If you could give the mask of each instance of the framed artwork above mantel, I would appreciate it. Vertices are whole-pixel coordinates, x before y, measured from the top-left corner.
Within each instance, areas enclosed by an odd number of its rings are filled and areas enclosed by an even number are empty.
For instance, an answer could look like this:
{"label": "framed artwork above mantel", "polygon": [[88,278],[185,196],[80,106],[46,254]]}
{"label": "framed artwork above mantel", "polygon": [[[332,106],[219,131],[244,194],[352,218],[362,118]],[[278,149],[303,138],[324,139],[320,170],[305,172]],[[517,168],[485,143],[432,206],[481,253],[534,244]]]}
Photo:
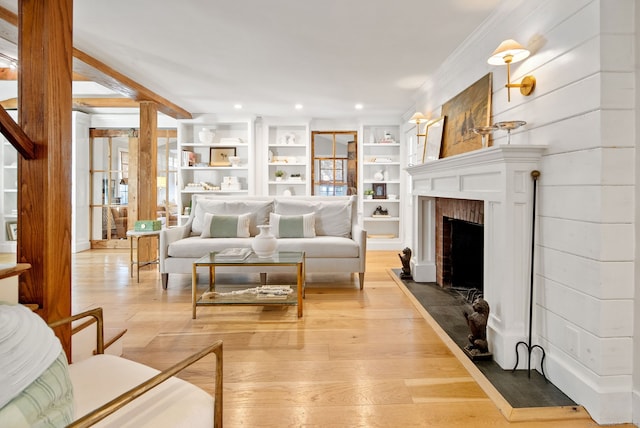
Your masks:
{"label": "framed artwork above mantel", "polygon": [[446,116],[446,118],[442,140],[441,158],[463,153],[482,148],[482,136],[473,132],[473,128],[490,125],[491,115],[492,73],[488,73],[463,91],[442,105],[442,116]]}

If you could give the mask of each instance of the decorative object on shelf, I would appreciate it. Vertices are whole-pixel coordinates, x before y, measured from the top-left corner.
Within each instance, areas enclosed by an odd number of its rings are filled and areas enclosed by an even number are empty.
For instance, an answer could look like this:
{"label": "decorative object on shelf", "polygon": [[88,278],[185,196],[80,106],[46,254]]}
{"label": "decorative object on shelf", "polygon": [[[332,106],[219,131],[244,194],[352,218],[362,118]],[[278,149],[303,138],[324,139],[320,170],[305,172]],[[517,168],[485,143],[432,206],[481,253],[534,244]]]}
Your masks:
{"label": "decorative object on shelf", "polygon": [[198,134],[199,139],[200,143],[205,144],[212,144],[215,134],[214,132],[207,128],[202,128],[202,129]]}
{"label": "decorative object on shelf", "polygon": [[284,195],[282,196],[292,196],[293,194],[290,188],[288,188],[284,190],[282,194]]}
{"label": "decorative object on shelf", "polygon": [[373,193],[374,191],[373,199],[386,199],[386,183],[373,183],[372,185]]}
{"label": "decorative object on shelf", "polygon": [[284,134],[280,137],[279,142],[281,144],[288,144],[286,145],[292,144],[296,144],[296,134],[292,133],[287,133],[285,134]]}
{"label": "decorative object on shelf", "polygon": [[392,159],[387,157],[377,157],[373,158],[373,160],[374,163],[391,163],[392,161]]}
{"label": "decorative object on shelf", "polygon": [[397,195],[395,194],[388,194],[387,197],[387,199],[391,200],[395,200],[397,199]]}
{"label": "decorative object on shelf", "polygon": [[197,154],[192,151],[187,150],[183,150],[182,153],[182,165],[185,166],[195,166],[197,162]]}
{"label": "decorative object on shelf", "polygon": [[372,215],[374,217],[389,217],[389,214],[388,209],[384,208],[380,205],[378,205],[375,209]]}
{"label": "decorative object on shelf", "polygon": [[277,246],[277,240],[274,235],[271,234],[271,226],[267,225],[258,225],[260,233],[254,237],[251,245],[253,250],[259,258],[267,258],[273,256],[276,250]]}
{"label": "decorative object on shelf", "polygon": [[240,163],[241,160],[239,156],[229,156],[228,159],[232,167],[237,167],[241,164]]}
{"label": "decorative object on shelf", "polygon": [[487,62],[492,65],[498,65],[507,64],[507,84],[504,86],[507,88],[508,98],[508,102],[510,102],[510,88],[520,88],[521,95],[528,96],[535,90],[536,81],[535,77],[531,75],[525,76],[520,84],[515,84],[510,82],[510,64],[524,60],[530,55],[530,51],[525,48],[514,40],[509,39],[502,42],[491,55]]}
{"label": "decorative object on shelf", "polygon": [[282,170],[276,170],[274,174],[275,176],[276,181],[282,181],[284,178],[285,172]]}
{"label": "decorative object on shelf", "polygon": [[473,133],[471,129],[482,126],[490,125],[492,81],[492,74],[488,73],[463,91],[442,105],[442,115],[446,117],[442,142],[441,158],[443,158],[479,149],[482,145],[482,139],[480,135]]}
{"label": "decorative object on shelf", "polygon": [[412,279],[410,264],[412,254],[412,250],[408,247],[406,247],[402,250],[402,254],[398,254],[402,264],[402,268],[400,276],[400,279]]}
{"label": "decorative object on shelf", "polygon": [[210,149],[210,166],[232,166],[229,158],[236,155],[236,147],[214,147]]}
{"label": "decorative object on shelf", "polygon": [[300,173],[292,173],[291,175],[290,173],[289,179],[292,181],[302,181],[302,178]]}
{"label": "decorative object on shelf", "polygon": [[233,176],[225,176],[219,188],[219,190],[235,191],[241,190],[241,187],[237,177]]}
{"label": "decorative object on shelf", "polygon": [[395,143],[395,140],[389,131],[385,131],[383,139],[379,142],[382,143],[387,143],[387,144],[391,143]]}
{"label": "decorative object on shelf", "polygon": [[183,211],[184,215],[188,215],[187,216],[191,214],[191,207],[189,206],[186,207],[185,206]]}
{"label": "decorative object on shelf", "polygon": [[17,221],[7,221],[6,224],[7,236],[8,240],[12,241],[16,241],[17,240],[18,232],[18,226]]}
{"label": "decorative object on shelf", "polygon": [[364,195],[366,199],[373,199],[374,194],[374,190],[372,189],[368,189],[364,190]]}
{"label": "decorative object on shelf", "polygon": [[497,122],[495,125],[498,129],[503,130],[507,130],[508,138],[507,144],[510,144],[511,130],[516,129],[527,124],[525,121],[517,120],[514,121],[507,121]]}
{"label": "decorative object on shelf", "polygon": [[499,128],[495,125],[492,125],[488,126],[484,126],[473,128],[472,127],[471,131],[482,136],[482,148],[484,148],[488,147],[488,143],[489,143],[487,136],[488,136],[493,132]]}
{"label": "decorative object on shelf", "polygon": [[382,181],[384,180],[384,176],[385,172],[384,170],[377,170],[379,171],[375,172],[374,177],[375,180]]}
{"label": "decorative object on shelf", "polygon": [[481,297],[477,297],[472,304],[473,312],[469,314],[466,310],[463,314],[470,329],[470,333],[468,339],[470,343],[463,348],[465,352],[472,360],[481,359],[489,359],[492,355],[489,351],[486,332],[487,323],[490,311],[489,304]]}
{"label": "decorative object on shelf", "polygon": [[274,156],[273,152],[274,151],[270,150],[268,152],[268,162],[273,162]]}

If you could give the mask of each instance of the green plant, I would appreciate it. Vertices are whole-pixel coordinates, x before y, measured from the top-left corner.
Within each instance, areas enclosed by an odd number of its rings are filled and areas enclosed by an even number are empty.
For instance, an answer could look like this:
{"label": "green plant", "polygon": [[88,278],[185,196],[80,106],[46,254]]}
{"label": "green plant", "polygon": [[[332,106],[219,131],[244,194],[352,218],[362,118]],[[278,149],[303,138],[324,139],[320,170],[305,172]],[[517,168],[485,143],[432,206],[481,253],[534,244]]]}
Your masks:
{"label": "green plant", "polygon": [[366,189],[364,192],[365,195],[374,195],[374,191],[371,189]]}
{"label": "green plant", "polygon": [[275,174],[276,177],[283,177],[285,174],[286,173],[282,170],[276,170],[274,174]]}

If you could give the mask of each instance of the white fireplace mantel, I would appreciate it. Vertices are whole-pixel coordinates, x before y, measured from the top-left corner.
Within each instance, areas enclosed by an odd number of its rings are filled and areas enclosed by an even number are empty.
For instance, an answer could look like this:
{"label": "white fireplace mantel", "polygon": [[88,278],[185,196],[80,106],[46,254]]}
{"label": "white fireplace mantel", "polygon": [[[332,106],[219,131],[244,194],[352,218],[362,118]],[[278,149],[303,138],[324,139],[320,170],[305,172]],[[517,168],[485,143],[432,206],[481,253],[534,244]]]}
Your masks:
{"label": "white fireplace mantel", "polygon": [[413,196],[413,255],[411,263],[413,279],[418,282],[436,282],[435,227],[435,198],[467,199],[484,201],[484,297],[491,306],[488,333],[491,350],[497,363],[504,368],[512,368],[515,363],[515,346],[518,341],[525,340],[527,335],[530,279],[533,181],[531,172],[538,169],[539,160],[546,149],[545,145],[498,145],[406,168],[412,178]]}

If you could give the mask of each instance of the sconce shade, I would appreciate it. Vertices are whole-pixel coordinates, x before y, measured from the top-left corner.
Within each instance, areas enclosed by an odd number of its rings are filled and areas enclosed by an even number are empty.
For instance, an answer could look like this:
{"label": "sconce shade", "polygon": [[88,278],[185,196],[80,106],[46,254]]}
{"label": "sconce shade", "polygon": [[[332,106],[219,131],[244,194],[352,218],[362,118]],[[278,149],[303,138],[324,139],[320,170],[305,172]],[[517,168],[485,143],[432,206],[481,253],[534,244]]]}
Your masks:
{"label": "sconce shade", "polygon": [[428,120],[426,116],[419,112],[415,112],[409,120],[409,123],[414,123],[418,124],[424,122]]}
{"label": "sconce shade", "polygon": [[488,63],[492,65],[502,65],[506,63],[515,63],[523,60],[530,55],[530,51],[525,48],[513,39],[508,39],[501,43],[488,60]]}

